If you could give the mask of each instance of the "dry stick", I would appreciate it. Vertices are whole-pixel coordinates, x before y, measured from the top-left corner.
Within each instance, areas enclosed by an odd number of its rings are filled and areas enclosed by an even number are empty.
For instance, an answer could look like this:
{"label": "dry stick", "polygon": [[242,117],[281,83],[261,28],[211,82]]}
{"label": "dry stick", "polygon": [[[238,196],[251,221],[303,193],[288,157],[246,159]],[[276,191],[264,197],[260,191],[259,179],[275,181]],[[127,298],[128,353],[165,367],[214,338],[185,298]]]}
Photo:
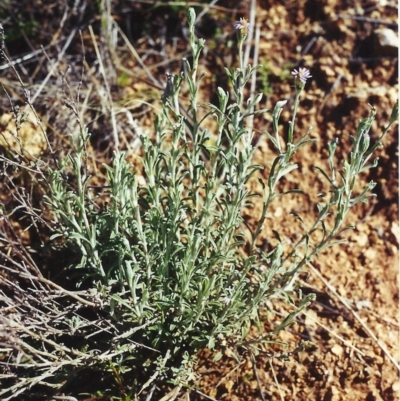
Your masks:
{"label": "dry stick", "polygon": [[[198,1],[168,1],[168,5],[171,6],[178,6],[182,7],[183,6],[188,8],[191,7],[203,7],[203,8],[208,6],[208,4],[203,4]],[[159,6],[163,4],[160,1],[156,2],[153,0],[135,0],[137,4],[138,3],[147,4],[154,6],[154,7],[158,5]],[[220,11],[227,13],[232,13],[236,12],[236,8],[229,8],[221,6],[214,6],[214,9]]]}
{"label": "dry stick", "polygon": [[[12,329],[17,329],[27,334],[32,338],[51,346],[56,350],[66,352],[64,353],[75,355],[73,356],[87,357],[87,355],[75,349],[71,348],[71,349],[61,344],[59,344],[45,337],[39,333],[39,334],[29,329],[23,324],[22,325],[14,321],[9,320],[9,327],[14,328]],[[42,354],[43,352],[36,350],[34,351]],[[28,344],[24,343],[24,346],[28,347]]]}
{"label": "dry stick", "polygon": [[[26,102],[33,113],[36,119],[36,123],[37,123],[46,141],[47,146],[49,150],[54,163],[56,167],[60,170],[58,161],[56,158],[55,153],[51,145],[46,132],[40,119],[34,107],[30,97],[30,91],[27,89],[14,65],[12,65],[8,57],[5,52],[5,48],[4,29],[0,22],[0,59],[2,56],[13,71],[18,81],[22,88]],[[7,97],[8,95],[6,91]]]}
{"label": "dry stick", "polygon": [[251,44],[254,28],[255,22],[256,8],[256,0],[251,0],[250,11],[250,15],[249,22],[250,24],[253,28],[248,31],[248,35],[246,41],[246,45],[244,55],[244,65],[247,66],[248,64],[251,46]]}
{"label": "dry stick", "polygon": [[[233,358],[237,361],[237,365],[233,367],[230,371],[223,376],[216,385],[215,388],[218,388],[228,377],[232,375],[232,373],[239,369],[245,362],[246,361],[241,362],[237,360],[236,356],[233,353]],[[230,357],[232,357],[232,353],[231,352]],[[227,350],[229,350],[228,348]],[[197,391],[196,389],[195,391]]]}
{"label": "dry stick", "polygon": [[2,401],[8,401],[25,391],[30,387],[31,380],[23,378],[19,378],[19,381],[14,385],[6,389],[0,389],[0,395],[6,394],[7,392],[12,394],[10,397],[6,398],[2,398]]}
{"label": "dry stick", "polygon": [[193,388],[192,390],[198,394],[212,401],[219,401],[215,399],[216,398],[211,397],[208,395],[204,393],[197,389]]}
{"label": "dry stick", "polygon": [[[31,102],[33,103],[40,94],[52,75],[55,73],[58,66],[61,61],[61,60],[70,44],[77,31],[75,28],[70,34],[61,51],[58,55],[56,62],[51,67],[49,72],[45,78],[42,82],[34,96],[32,97]],[[45,50],[42,46],[42,50],[48,59],[49,59],[46,53],[45,54]]]}
{"label": "dry stick", "polygon": [[[52,37],[50,42],[49,45],[51,46],[56,43],[58,39],[61,34],[66,21],[68,20],[68,7],[66,7],[64,13],[62,17],[59,25],[56,31]],[[41,57],[37,63],[37,65],[34,71],[31,75],[31,79],[35,79],[36,75],[40,72],[44,60],[47,56],[44,52],[44,57]],[[42,45],[41,47],[43,51],[44,50]],[[80,23],[76,23],[77,26]]]}
{"label": "dry stick", "polygon": [[317,39],[317,36],[313,36],[305,47],[301,52],[300,56],[297,61],[294,65],[295,68],[297,68],[302,64],[304,59],[304,55],[308,53],[308,52],[313,46]]}
{"label": "dry stick", "polygon": [[364,322],[358,314],[350,305],[346,300],[337,293],[334,287],[330,284],[328,282],[311,263],[307,263],[307,264],[315,275],[322,281],[325,285],[335,296],[353,315],[367,333],[376,343],[380,347],[384,353],[398,370],[400,371],[400,366],[398,363],[386,348],[384,344],[380,341],[370,329]]}
{"label": "dry stick", "polygon": [[[255,36],[254,55],[253,62],[253,66],[256,66],[258,63],[259,50],[260,36],[260,24],[257,24],[256,29]],[[255,93],[256,83],[256,74],[252,74],[251,86],[250,93],[250,98],[253,98]],[[250,131],[253,131],[254,121],[254,114],[250,114],[248,122],[248,126]],[[254,105],[250,111],[250,113],[254,112]]]}
{"label": "dry stick", "polygon": [[282,394],[281,387],[277,379],[274,368],[273,367],[272,361],[270,358],[269,362],[270,366],[277,388],[278,389],[281,400],[284,401],[284,398]]}
{"label": "dry stick", "polygon": [[[28,266],[33,270],[40,276],[43,276],[38,267],[27,250],[26,247],[22,246],[21,242],[19,241],[19,237],[15,232],[11,224],[8,220],[8,216],[3,215],[2,218],[3,220],[7,219],[7,223],[14,236],[17,239],[11,243],[14,254],[12,258],[8,253],[6,254],[0,250],[0,255],[2,257],[13,265],[22,270]],[[23,262],[24,266],[23,266],[15,261],[17,255]],[[7,269],[14,272],[11,268],[7,268],[4,266],[0,266],[4,269]],[[21,245],[21,250],[19,246],[16,245]],[[20,273],[19,269],[17,273]]]}
{"label": "dry stick", "polygon": [[[379,320],[387,324],[394,326],[398,329],[400,329],[400,323],[392,320],[380,315],[372,310],[368,307],[367,306],[368,312],[368,313],[372,315]],[[357,309],[359,309],[358,307]]]}
{"label": "dry stick", "polygon": [[256,363],[254,355],[252,351],[250,351],[250,357],[252,364],[254,374],[256,378],[257,383],[259,388],[260,398],[261,396],[262,401],[266,401],[262,388],[261,382],[259,377],[256,365]]}
{"label": "dry stick", "polygon": [[[3,77],[3,81],[0,81],[0,85],[1,85],[4,91],[10,102],[10,108],[11,110],[15,109],[13,105],[12,100],[14,98],[20,102],[24,102],[25,100],[19,93],[14,90],[14,85],[15,85],[14,81],[11,81]],[[51,130],[58,138],[60,138],[63,143],[67,142],[67,140],[63,134],[55,127],[46,120],[44,118],[41,122],[46,128]],[[31,155],[32,159],[37,159],[35,160],[41,161],[41,159],[38,159]],[[10,68],[10,64],[5,64],[6,68]],[[26,153],[28,151],[25,149]],[[1,66],[0,69],[1,71]]]}
{"label": "dry stick", "polygon": [[25,56],[19,58],[12,61],[10,59],[10,62],[1,66],[0,67],[0,71],[3,70],[7,69],[16,65],[24,62],[29,60],[42,53],[43,53],[43,49],[47,49],[51,48],[52,45],[48,45],[46,46],[41,48],[30,53],[25,55]]}
{"label": "dry stick", "polygon": [[312,38],[307,45],[302,51],[300,60],[296,63],[296,67],[299,66],[299,63],[302,62],[303,58],[304,55],[307,54],[317,40],[317,36],[313,36]]}
{"label": "dry stick", "polygon": [[[85,54],[85,49],[84,42],[81,29],[80,31],[79,29],[79,34],[81,41],[82,56],[81,75],[80,80],[78,84],[77,90],[76,99],[75,101],[78,106],[80,105],[80,95],[83,84],[85,68],[85,64],[84,64],[86,60]],[[81,116],[77,116],[78,120],[83,122],[85,120],[82,118],[80,118]],[[83,117],[83,113],[82,116]]]}
{"label": "dry stick", "polygon": [[[20,276],[26,278],[30,280],[38,281],[42,283],[46,284],[71,297],[79,301],[88,306],[97,307],[95,303],[88,301],[84,299],[70,291],[66,290],[48,279],[44,278],[42,274],[28,253],[24,252],[23,256],[27,256],[25,260],[29,265],[38,275],[37,277],[27,272],[18,272]],[[13,259],[2,253],[0,254],[13,263]],[[22,249],[25,251],[25,248]]]}
{"label": "dry stick", "polygon": [[[37,268],[36,266],[29,266],[32,268],[33,267],[39,276],[37,277],[32,275],[32,274],[19,271],[20,277],[26,278],[30,280],[37,281],[38,281],[54,288],[62,293],[67,295],[71,297],[88,306],[95,307],[96,307],[96,304],[92,302],[86,300],[82,298],[74,293],[67,290],[66,290],[53,282],[43,277],[41,273]],[[2,253],[1,252],[1,256],[6,257],[6,255]],[[7,259],[11,260],[10,258]]]}
{"label": "dry stick", "polygon": [[[161,372],[161,370],[156,370],[155,372],[150,378],[142,387],[138,393],[137,395],[139,395],[148,387],[153,383]],[[170,354],[170,350],[167,350],[166,354],[165,354],[163,362],[165,367],[168,360],[171,356]]]}
{"label": "dry stick", "polygon": [[[84,123],[85,122],[85,118],[84,118],[86,113],[89,108],[90,97],[93,90],[93,86],[95,86],[91,83],[86,85],[86,88],[85,95],[82,102],[80,103],[79,112],[79,120],[83,122]],[[87,64],[85,64],[85,60],[83,60],[83,67],[86,68]]]}
{"label": "dry stick", "polygon": [[318,109],[317,115],[319,115],[327,102],[329,98],[339,86],[341,81],[343,77],[344,76],[340,73],[335,80],[335,81],[326,93]]}
{"label": "dry stick", "polygon": [[349,15],[341,14],[337,14],[339,15],[333,16],[339,19],[351,19],[366,22],[377,24],[386,25],[398,29],[398,25],[397,22],[392,22],[386,21],[379,19],[370,18],[366,17]]}
{"label": "dry stick", "polygon": [[[17,345],[19,345],[28,350],[39,359],[44,363],[40,366],[43,366],[43,364],[48,364],[46,365],[50,366],[54,363],[53,362],[58,360],[58,356],[49,353],[44,351],[41,351],[35,348],[27,343],[22,341],[22,342]],[[13,321],[9,319],[5,319],[6,323],[7,323],[7,327],[18,328]],[[43,358],[41,358],[41,356],[49,358],[53,360],[54,361],[48,361]]]}
{"label": "dry stick", "polygon": [[[117,68],[131,76],[132,76],[141,81],[152,87],[160,90],[164,90],[165,88],[162,84],[157,81],[151,73],[150,70],[154,69],[169,63],[174,60],[179,59],[187,55],[187,52],[184,52],[175,57],[165,60],[157,64],[153,64],[150,69],[146,66],[134,48],[130,43],[128,39],[120,29],[117,24],[117,27],[120,33],[122,38],[125,40],[126,44],[133,54],[152,82],[150,82],[144,78],[134,73],[130,70],[120,64],[119,60],[115,60],[116,66]],[[179,100],[179,105],[180,109],[184,111],[187,119],[191,122],[191,118],[187,115],[187,111],[183,104]]]}
{"label": "dry stick", "polygon": [[[102,39],[106,44],[107,48],[107,62],[109,66],[111,65],[110,60],[114,61],[115,51],[117,44],[118,38],[113,33],[113,24],[114,20],[111,14],[111,0],[102,0],[102,13],[101,18],[102,26],[100,31]],[[115,71],[113,68],[112,73],[115,79]]]}
{"label": "dry stick", "polygon": [[[361,356],[365,357],[365,354],[359,349],[339,335],[322,324],[315,319],[304,311],[302,313],[307,317],[314,321],[317,324],[333,336],[335,337],[348,347],[360,354]],[[274,309],[271,310],[278,316],[285,317],[286,315]],[[305,324],[303,320],[300,320],[298,316],[296,319],[297,323],[301,324]],[[295,334],[300,334],[295,331],[291,331]],[[310,286],[308,287],[315,290],[315,288]],[[325,304],[324,307],[326,307]]]}
{"label": "dry stick", "polygon": [[[141,81],[154,88],[158,89],[162,91],[165,89],[165,85],[161,83],[157,83],[151,82],[144,78],[142,76],[140,73],[134,73],[132,70],[125,67],[119,62],[120,61],[115,59],[116,67],[125,73],[129,76],[133,77]],[[154,70],[167,64],[172,61],[181,60],[189,55],[189,51],[185,51],[181,53],[161,62],[157,63],[151,65],[151,67],[146,67],[150,74],[151,74],[150,70]]]}
{"label": "dry stick", "polygon": [[[365,355],[362,351],[339,335],[332,330],[329,329],[329,328],[318,321],[311,316],[305,311],[303,313],[306,317],[310,319],[334,337],[335,337],[339,340],[345,345],[362,356],[365,357]],[[335,308],[331,308],[324,304],[317,302],[316,303],[318,304],[324,308],[324,309],[339,315],[341,315],[341,313],[337,310]],[[301,281],[302,285],[314,291],[318,291],[317,290],[314,286],[309,285],[307,282]],[[300,321],[297,319],[298,323],[305,324],[304,321]]]}
{"label": "dry stick", "polygon": [[[173,56],[166,60],[161,61],[157,63],[153,64],[149,67],[146,67],[150,70],[148,71],[159,69],[157,68],[162,67],[168,64],[172,61],[182,61],[183,58],[187,58],[191,53],[187,50],[186,50],[182,52],[177,54],[178,55]],[[163,90],[165,89],[165,85],[161,83],[161,89]],[[139,78],[142,75],[138,75]],[[132,73],[129,69],[128,71]]]}
{"label": "dry stick", "polygon": [[[0,160],[4,160],[3,161],[13,165],[16,166],[17,166],[27,171],[29,171],[33,173],[37,173],[37,170],[35,170],[19,163],[8,159],[2,155],[0,155]],[[4,90],[4,86],[2,86],[3,88]],[[11,213],[7,214],[10,215]]]}
{"label": "dry stick", "polygon": [[119,147],[119,141],[117,128],[114,109],[114,104],[112,98],[110,89],[103,64],[102,59],[92,27],[89,25],[89,30],[95,50],[99,64],[100,70],[105,84],[106,90],[108,97],[110,111],[112,124],[113,128],[113,134],[115,146],[115,150],[118,151]]}
{"label": "dry stick", "polygon": [[317,320],[315,319],[306,312],[303,312],[306,317],[314,321],[314,322],[325,330],[333,336],[340,340],[344,344],[348,347],[360,354],[361,356],[365,357],[365,354],[359,349],[349,342],[339,335],[337,334],[332,330],[331,330],[322,324]]}
{"label": "dry stick", "polygon": [[[116,23],[116,26],[120,35],[123,39],[126,45],[129,49],[138,63],[139,63],[142,68],[151,81],[155,84],[157,88],[163,90],[162,85],[161,85],[150,71],[150,70],[145,64],[136,50],[124,33]],[[119,61],[118,64],[120,64]]]}
{"label": "dry stick", "polygon": [[153,385],[149,391],[145,401],[150,401],[155,390],[157,386],[155,385]]}
{"label": "dry stick", "polygon": [[[131,70],[127,70],[121,63],[118,57],[115,58],[114,62],[117,68],[126,72],[134,76],[140,80],[142,80],[147,84],[160,90],[163,90],[162,84],[157,80],[143,61],[139,54],[134,47],[127,37],[116,22],[114,21],[116,27],[123,40],[125,41],[125,44],[131,52],[136,60],[140,65],[152,82],[151,83],[144,79],[136,76]],[[136,128],[136,123],[133,118],[128,108],[122,108],[118,113],[125,112],[127,118],[131,126]],[[146,104],[151,107],[156,107],[151,104],[141,100],[140,104]],[[132,146],[127,142],[125,136],[124,137],[125,142],[128,148]],[[148,112],[145,109],[144,113]],[[137,151],[137,149],[134,150]]]}
{"label": "dry stick", "polygon": [[213,0],[210,4],[206,4],[202,11],[199,14],[196,18],[195,24],[196,26],[199,20],[212,8],[213,8],[218,1],[219,0]]}
{"label": "dry stick", "polygon": [[[83,62],[88,74],[90,79],[97,91],[97,93],[101,98],[102,104],[105,104],[107,101],[104,96],[102,89],[101,91],[102,86],[101,84],[95,76],[85,59]],[[114,110],[114,106],[112,101],[111,103],[111,111],[113,127],[113,132],[115,133],[117,132],[116,127],[116,122],[115,117],[118,113],[118,112]],[[117,134],[116,137],[118,141],[118,148],[119,146],[119,139]],[[89,93],[86,98],[88,102],[89,100]],[[106,85],[107,87],[108,89],[108,85]],[[115,123],[115,128],[114,126]]]}
{"label": "dry stick", "polygon": [[190,391],[186,391],[183,395],[178,401],[190,401],[190,397],[189,395]]}
{"label": "dry stick", "polygon": [[[44,278],[43,276],[39,277],[32,276],[28,278],[32,278],[46,284],[71,297],[88,306],[95,307],[96,307],[96,304],[92,302],[86,300],[77,295],[72,292],[68,291],[51,281]],[[20,275],[23,276],[24,274]]]}
{"label": "dry stick", "polygon": [[178,395],[180,390],[182,387],[182,385],[179,385],[173,389],[158,401],[171,401],[175,400]]}

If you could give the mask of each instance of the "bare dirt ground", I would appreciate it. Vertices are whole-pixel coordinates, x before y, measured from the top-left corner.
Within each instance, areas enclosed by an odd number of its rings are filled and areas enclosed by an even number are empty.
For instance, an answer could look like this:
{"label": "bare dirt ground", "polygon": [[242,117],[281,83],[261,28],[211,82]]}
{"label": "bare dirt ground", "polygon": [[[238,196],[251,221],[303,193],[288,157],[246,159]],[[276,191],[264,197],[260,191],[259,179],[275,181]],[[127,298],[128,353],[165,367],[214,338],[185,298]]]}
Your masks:
{"label": "bare dirt ground", "polygon": [[[393,129],[379,154],[380,166],[364,179],[378,182],[375,192],[378,196],[367,205],[355,208],[348,217],[348,224],[355,224],[355,230],[346,234],[347,244],[334,247],[318,257],[303,289],[317,293],[317,300],[292,329],[281,336],[282,340],[292,344],[302,338],[313,342],[316,346],[309,351],[300,352],[283,362],[260,355],[257,360],[258,380],[249,360],[245,360],[239,367],[234,364],[205,368],[206,378],[201,382],[211,388],[209,393],[217,399],[244,400],[260,399],[259,383],[267,400],[397,400],[400,385],[397,368],[384,351],[385,349],[399,363],[398,285],[398,133]],[[297,234],[293,216],[282,223],[280,217],[295,211],[305,218],[304,225],[311,224],[314,213],[309,211],[323,185],[316,177],[311,168],[326,159],[326,143],[337,137],[344,155],[349,143],[348,135],[355,131],[358,120],[368,114],[367,102],[379,109],[372,137],[387,121],[390,108],[398,94],[397,80],[398,58],[390,58],[375,42],[378,31],[396,20],[396,4],[381,6],[375,2],[368,3],[339,1],[317,2],[281,2],[271,1],[258,4],[256,21],[261,25],[260,60],[269,64],[274,95],[267,99],[267,107],[271,107],[274,100],[286,98],[290,92],[290,81],[280,82],[278,77],[282,67],[289,62],[310,68],[313,78],[304,95],[298,126],[304,130],[309,125],[313,126],[313,136],[320,140],[297,158],[300,168],[285,185],[289,188],[298,187],[309,195],[305,198],[287,198],[275,208],[275,215],[269,218],[270,229],[283,230],[287,238],[295,238]],[[268,146],[261,145],[257,154],[257,162],[263,163],[269,156]],[[265,121],[255,121],[255,128],[262,130]],[[246,13],[244,7],[238,16]]]}
{"label": "bare dirt ground", "polygon": [[[239,364],[227,355],[215,365],[207,351],[200,354],[198,372],[202,374],[197,386],[203,393],[217,400],[332,400],[396,400],[400,390],[399,370],[398,257],[399,234],[398,207],[398,134],[396,126],[384,139],[384,147],[378,151],[379,166],[364,177],[365,182],[375,181],[377,197],[351,211],[346,222],[356,227],[346,234],[347,244],[337,245],[318,257],[299,283],[304,293],[315,292],[318,299],[292,327],[280,335],[292,350],[300,340],[311,341],[312,347],[289,356],[286,361],[262,353],[257,357],[256,370],[248,358],[243,357]],[[313,125],[312,136],[320,140],[297,155],[298,170],[282,183],[281,189],[300,188],[307,195],[288,197],[274,206],[266,224],[265,241],[275,229],[292,242],[299,236],[299,222],[289,213],[296,213],[302,217],[305,226],[310,226],[316,214],[317,194],[324,190],[324,181],[311,167],[325,165],[327,157],[326,143],[339,138],[339,155],[345,156],[359,119],[367,117],[370,103],[378,111],[371,135],[374,140],[389,120],[390,113],[398,95],[398,50],[390,45],[381,45],[380,37],[390,30],[397,34],[397,3],[393,1],[302,0],[294,1],[259,0],[256,9],[256,24],[260,30],[260,40],[253,43],[250,62],[258,46],[258,60],[262,67],[256,90],[265,94],[263,107],[271,108],[277,100],[288,99],[288,108],[282,115],[282,128],[286,128],[293,97],[290,69],[300,67],[309,67],[312,77],[303,94],[295,132],[301,136],[309,125]],[[138,53],[146,71],[121,40],[116,57],[111,51],[103,60],[113,60],[115,76],[112,92],[116,103],[131,110],[139,125],[151,130],[153,117],[149,112],[158,106],[165,72],[179,73],[181,57],[187,55],[185,8],[181,2],[179,6],[152,7],[151,2],[137,1],[116,10],[113,16]],[[250,2],[226,0],[209,9],[198,22],[197,35],[208,40],[201,68],[208,73],[202,89],[203,100],[214,99],[216,86],[227,87],[222,66],[233,66],[237,62],[236,41],[232,22],[250,14]],[[38,106],[56,136],[71,123],[58,115],[66,110],[61,101],[62,91],[48,90]],[[93,135],[92,144],[99,162],[110,158],[106,142],[111,139],[103,133],[110,131],[110,124],[98,109],[87,122]],[[260,134],[271,122],[264,116],[254,120],[257,144],[256,163],[267,164],[274,154]],[[96,58],[89,49],[90,35],[83,29],[83,40],[86,44],[87,80],[85,84],[94,92],[88,95],[95,103],[98,82],[92,78],[90,66]],[[74,22],[70,22],[58,33],[55,20],[50,22],[51,13],[44,13],[39,17],[49,40],[64,35]],[[76,35],[61,64],[75,66],[81,63],[80,38]],[[15,46],[9,49],[14,59],[42,43],[33,45],[32,40],[18,39]],[[43,76],[29,64],[32,85],[38,85]],[[128,128],[125,136],[121,133],[121,145],[129,148],[132,141]],[[251,223],[259,211],[255,208],[246,218]],[[190,399],[208,399],[190,392]],[[2,109],[7,110],[7,99],[2,99]],[[100,24],[94,16],[87,24]],[[85,21],[84,17],[76,13],[76,21]],[[197,15],[204,9],[205,4],[199,4]],[[283,348],[275,347],[276,354],[282,354]],[[56,87],[56,83],[50,80],[48,87]],[[265,326],[270,325],[265,314]]]}

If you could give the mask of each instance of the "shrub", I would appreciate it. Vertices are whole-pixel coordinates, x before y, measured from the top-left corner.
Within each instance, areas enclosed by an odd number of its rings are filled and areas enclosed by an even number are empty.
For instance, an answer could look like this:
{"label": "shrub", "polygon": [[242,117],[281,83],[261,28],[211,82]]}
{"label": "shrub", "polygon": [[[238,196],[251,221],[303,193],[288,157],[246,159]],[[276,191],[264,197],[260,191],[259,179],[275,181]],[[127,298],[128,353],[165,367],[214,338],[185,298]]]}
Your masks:
{"label": "shrub", "polygon": [[[14,295],[29,297],[30,307],[38,310],[30,329],[21,304],[14,305],[17,312],[4,314],[2,319],[10,361],[5,363],[7,384],[0,393],[10,399],[36,384],[53,388],[60,393],[76,393],[79,377],[99,377],[98,390],[106,394],[111,387],[126,397],[152,396],[157,387],[169,382],[178,389],[193,382],[196,351],[205,347],[217,350],[216,360],[224,348],[244,348],[255,353],[259,343],[271,342],[276,334],[287,327],[315,298],[314,294],[293,297],[293,283],[305,265],[323,250],[339,242],[348,210],[359,202],[366,202],[375,183],[371,182],[359,193],[354,194],[354,188],[360,174],[377,165],[377,159],[368,164],[374,152],[398,117],[398,107],[394,108],[390,122],[378,140],[372,144],[368,133],[375,116],[374,108],[359,124],[348,159],[337,168],[335,159],[336,141],[329,144],[328,170],[317,169],[325,178],[331,195],[320,202],[315,223],[292,245],[284,242],[276,232],[277,245],[266,252],[257,247],[257,240],[262,232],[271,203],[295,190],[279,193],[276,186],[282,178],[298,167],[292,160],[295,153],[311,142],[310,129],[299,139],[295,133],[295,120],[300,98],[310,74],[307,69],[294,70],[295,102],[287,136],[280,134],[278,122],[286,101],[279,101],[272,111],[257,108],[263,94],[245,100],[245,85],[258,68],[244,65],[242,47],[249,28],[246,19],[236,22],[240,67],[226,72],[232,85],[233,99],[224,88],[218,88],[218,105],[205,103],[206,113],[202,115],[197,98],[203,75],[198,76],[198,65],[205,41],[194,36],[194,9],[188,11],[192,60],[184,60],[184,73],[169,76],[163,97],[163,107],[154,124],[154,137],[141,133],[143,156],[136,171],[127,160],[127,155],[117,149],[111,166],[104,165],[108,180],[103,191],[96,194],[91,183],[87,154],[89,133],[83,128],[75,138],[74,151],[54,167],[38,173],[44,183],[46,203],[52,214],[50,242],[68,250],[71,255],[69,284],[83,285],[86,290],[68,291],[47,279],[24,263],[15,264],[11,272],[19,271],[35,285],[14,287]],[[272,131],[262,133],[277,153],[269,168],[268,179],[264,180],[257,175],[264,166],[253,164],[253,133],[246,125],[246,119],[257,113],[271,113]],[[259,309],[275,298],[282,298],[292,310],[282,321],[276,317],[276,328],[263,333]],[[262,212],[254,226],[246,225],[243,214],[260,197],[249,190],[249,182],[258,178],[262,193]],[[187,107],[180,103],[178,95],[185,84],[188,91]],[[248,341],[249,328],[255,325],[259,330],[259,336]],[[216,128],[214,133],[204,128],[206,119],[213,119]],[[12,299],[3,292],[1,302],[9,308]],[[35,300],[35,291],[42,295]]]}

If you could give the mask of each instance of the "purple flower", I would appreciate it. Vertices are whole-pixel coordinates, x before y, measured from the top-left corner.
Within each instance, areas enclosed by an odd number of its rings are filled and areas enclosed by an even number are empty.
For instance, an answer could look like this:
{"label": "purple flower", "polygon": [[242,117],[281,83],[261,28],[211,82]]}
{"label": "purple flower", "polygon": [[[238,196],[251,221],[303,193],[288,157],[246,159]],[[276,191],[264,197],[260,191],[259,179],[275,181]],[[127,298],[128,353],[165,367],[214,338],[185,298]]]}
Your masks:
{"label": "purple flower", "polygon": [[294,69],[291,73],[296,79],[298,79],[304,84],[306,83],[307,79],[313,77],[310,75],[310,71],[306,68],[299,68],[299,70]]}
{"label": "purple flower", "polygon": [[238,32],[239,37],[242,41],[247,36],[247,32],[250,28],[250,24],[248,23],[246,18],[240,18],[240,21],[237,21],[233,24],[235,28]]}
{"label": "purple flower", "polygon": [[249,24],[247,19],[245,18],[240,18],[240,20],[235,22],[234,25],[235,29],[238,30],[240,29],[243,34],[247,33],[247,30],[250,29],[251,25]]}

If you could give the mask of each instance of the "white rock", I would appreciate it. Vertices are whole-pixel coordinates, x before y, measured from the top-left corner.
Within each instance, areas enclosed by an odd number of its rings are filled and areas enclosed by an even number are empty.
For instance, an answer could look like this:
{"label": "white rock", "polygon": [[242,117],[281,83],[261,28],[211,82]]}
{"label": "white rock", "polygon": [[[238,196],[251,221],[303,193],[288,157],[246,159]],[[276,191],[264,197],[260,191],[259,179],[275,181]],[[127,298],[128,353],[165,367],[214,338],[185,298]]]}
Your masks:
{"label": "white rock", "polygon": [[380,45],[380,46],[385,47],[398,48],[399,46],[399,38],[397,33],[391,29],[387,28],[383,28],[375,31],[376,36]]}

